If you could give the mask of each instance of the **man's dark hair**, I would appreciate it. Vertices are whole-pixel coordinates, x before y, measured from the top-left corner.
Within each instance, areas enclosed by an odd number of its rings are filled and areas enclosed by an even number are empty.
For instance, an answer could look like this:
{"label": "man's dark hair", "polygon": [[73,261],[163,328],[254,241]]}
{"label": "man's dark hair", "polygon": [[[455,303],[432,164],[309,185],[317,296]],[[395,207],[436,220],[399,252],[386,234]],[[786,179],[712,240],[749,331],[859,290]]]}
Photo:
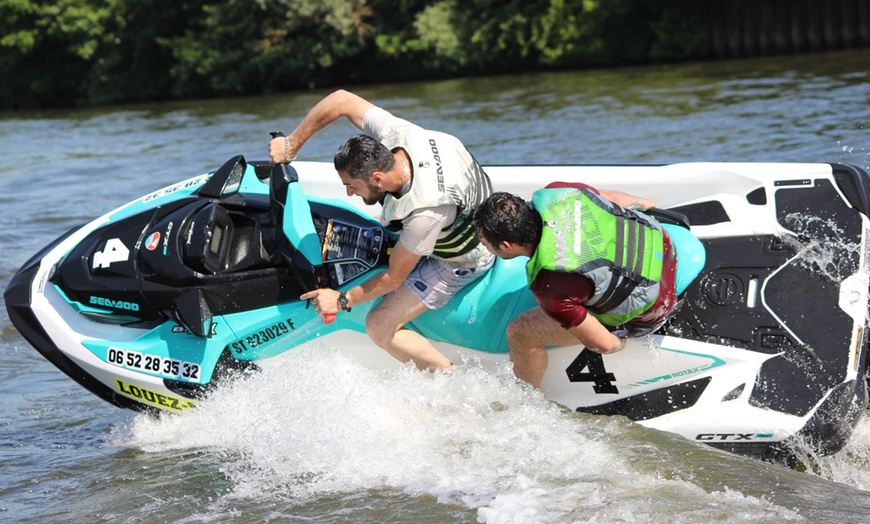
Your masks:
{"label": "man's dark hair", "polygon": [[337,172],[346,172],[350,178],[367,180],[374,171],[386,172],[393,168],[394,158],[390,150],[385,146],[370,136],[363,134],[359,134],[350,138],[339,148],[334,157],[334,166]]}
{"label": "man's dark hair", "polygon": [[504,192],[495,192],[476,208],[473,219],[475,227],[480,235],[491,245],[498,247],[501,242],[505,241],[513,244],[536,247],[540,241],[543,224],[541,216],[528,202],[518,196]]}

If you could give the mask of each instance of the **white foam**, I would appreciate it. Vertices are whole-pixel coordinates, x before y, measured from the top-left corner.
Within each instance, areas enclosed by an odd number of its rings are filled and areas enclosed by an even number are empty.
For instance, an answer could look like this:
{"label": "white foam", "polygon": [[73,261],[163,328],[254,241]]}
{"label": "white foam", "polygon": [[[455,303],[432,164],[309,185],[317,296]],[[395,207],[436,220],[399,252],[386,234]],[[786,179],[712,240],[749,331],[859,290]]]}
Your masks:
{"label": "white foam", "polygon": [[[423,374],[408,366],[397,370],[376,372],[363,367],[339,351],[324,348],[293,351],[267,363],[261,374],[222,390],[195,412],[156,420],[140,415],[122,444],[153,453],[181,450],[203,450],[223,457],[222,471],[234,485],[229,498],[300,504],[336,495],[382,489],[435,497],[438,502],[476,509],[479,522],[642,522],[673,514],[675,522],[705,522],[708,511],[776,521],[800,519],[795,513],[758,498],[731,491],[710,491],[680,478],[665,478],[625,457],[638,456],[638,450],[626,453],[628,447],[649,446],[636,435],[640,427],[618,417],[597,417],[567,412],[513,379],[508,368],[492,374],[470,364],[453,373]],[[642,439],[653,433],[642,428]]]}

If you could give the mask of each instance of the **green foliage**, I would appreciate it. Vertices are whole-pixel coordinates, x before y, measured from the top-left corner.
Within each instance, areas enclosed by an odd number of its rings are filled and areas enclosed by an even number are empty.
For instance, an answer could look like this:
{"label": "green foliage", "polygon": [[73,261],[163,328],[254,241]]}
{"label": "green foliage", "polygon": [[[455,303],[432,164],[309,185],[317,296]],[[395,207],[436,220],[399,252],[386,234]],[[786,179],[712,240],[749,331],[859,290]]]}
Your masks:
{"label": "green foliage", "polygon": [[455,4],[454,0],[443,0],[436,3],[421,6],[414,16],[409,18],[410,22],[395,28],[395,32],[382,32],[375,38],[375,45],[379,54],[396,64],[416,64],[415,69],[434,71],[459,71],[465,66],[468,60],[461,36],[457,33]]}
{"label": "green foliage", "polygon": [[174,64],[171,70],[173,81],[173,94],[179,96],[203,96],[259,93],[331,83],[341,77],[338,65],[360,53],[366,40],[373,30],[366,21],[370,12],[363,1],[350,2],[343,0],[232,0],[225,2],[215,2],[204,7],[198,26],[172,38],[162,39],[161,43],[173,50]]}
{"label": "green foliage", "polygon": [[92,64],[85,101],[89,103],[105,103],[154,100],[175,96],[172,68],[175,60],[171,39],[196,29],[209,0],[117,0],[120,22],[112,29],[112,39],[102,50]]}
{"label": "green foliage", "polygon": [[186,97],[232,96],[355,82],[574,67],[696,58],[706,51],[707,37],[696,2],[685,0],[0,0],[0,108],[106,103]]}
{"label": "green foliage", "polygon": [[82,98],[86,92],[92,62],[100,50],[111,38],[111,28],[119,22],[118,0],[91,0],[86,6],[78,0],[3,0],[0,4],[0,49],[0,72],[5,80],[0,85],[1,107],[15,108],[35,105],[50,106],[67,106]]}
{"label": "green foliage", "polygon": [[707,40],[692,0],[539,0],[530,2],[521,0],[440,0],[423,6],[408,19],[412,22],[377,35],[376,42],[379,53],[386,57],[422,64],[431,74],[448,73],[506,72],[543,68],[560,68],[681,59],[698,56]]}

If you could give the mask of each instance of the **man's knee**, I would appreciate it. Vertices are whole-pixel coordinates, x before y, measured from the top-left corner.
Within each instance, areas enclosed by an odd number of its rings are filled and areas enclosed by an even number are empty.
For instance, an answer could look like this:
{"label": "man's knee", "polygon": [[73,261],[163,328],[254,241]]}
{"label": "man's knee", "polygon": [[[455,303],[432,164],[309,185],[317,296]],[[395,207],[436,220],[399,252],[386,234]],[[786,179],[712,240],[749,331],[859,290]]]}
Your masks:
{"label": "man's knee", "polygon": [[367,315],[365,321],[365,329],[370,338],[378,345],[382,347],[388,343],[395,331],[389,332],[390,330],[386,329],[383,315],[377,308],[373,308]]}
{"label": "man's knee", "polygon": [[535,320],[537,311],[527,311],[516,317],[508,323],[507,334],[508,344],[512,347],[516,345],[525,346],[537,346],[541,343],[539,331],[540,327]]}
{"label": "man's knee", "polygon": [[520,317],[515,318],[508,324],[506,332],[509,346],[512,351],[517,348],[528,346],[527,341],[527,331]]}

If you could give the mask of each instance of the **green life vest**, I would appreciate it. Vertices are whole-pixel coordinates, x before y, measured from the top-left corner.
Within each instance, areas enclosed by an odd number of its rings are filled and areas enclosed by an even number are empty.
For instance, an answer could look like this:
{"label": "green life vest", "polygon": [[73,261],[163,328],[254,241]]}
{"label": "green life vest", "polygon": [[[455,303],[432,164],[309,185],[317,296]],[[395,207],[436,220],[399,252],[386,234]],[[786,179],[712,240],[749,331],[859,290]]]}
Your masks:
{"label": "green life vest", "polygon": [[542,215],[543,227],[540,244],[526,265],[529,286],[543,268],[551,271],[579,273],[591,279],[594,284],[594,295],[583,304],[604,325],[618,326],[628,322],[652,307],[658,296],[663,264],[663,233],[659,223],[643,213],[623,208],[608,201],[590,190],[569,188],[540,189],[533,194],[532,205]]}

